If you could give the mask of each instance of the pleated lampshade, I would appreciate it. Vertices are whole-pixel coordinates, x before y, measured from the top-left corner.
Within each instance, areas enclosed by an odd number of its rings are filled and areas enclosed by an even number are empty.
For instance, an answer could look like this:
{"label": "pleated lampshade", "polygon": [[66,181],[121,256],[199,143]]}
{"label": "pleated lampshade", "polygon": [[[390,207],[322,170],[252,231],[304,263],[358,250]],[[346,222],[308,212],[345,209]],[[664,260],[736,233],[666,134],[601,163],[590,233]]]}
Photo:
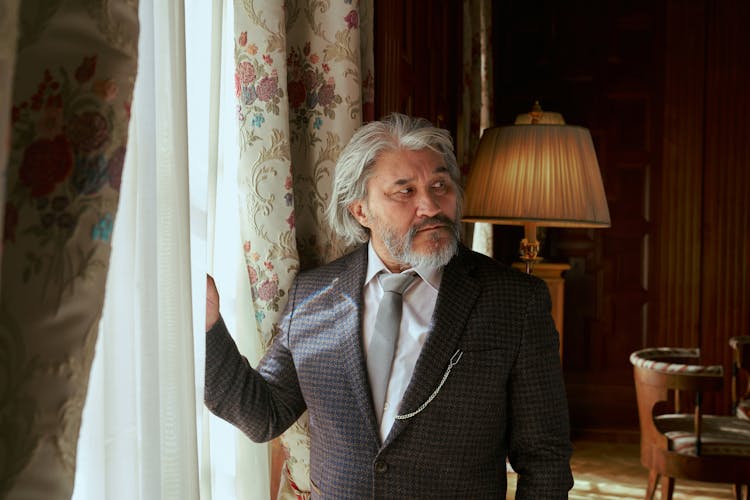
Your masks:
{"label": "pleated lampshade", "polygon": [[552,227],[610,227],[610,217],[598,163],[590,133],[586,128],[562,124],[528,123],[489,128],[482,135],[467,179],[463,221],[519,225],[531,224]]}

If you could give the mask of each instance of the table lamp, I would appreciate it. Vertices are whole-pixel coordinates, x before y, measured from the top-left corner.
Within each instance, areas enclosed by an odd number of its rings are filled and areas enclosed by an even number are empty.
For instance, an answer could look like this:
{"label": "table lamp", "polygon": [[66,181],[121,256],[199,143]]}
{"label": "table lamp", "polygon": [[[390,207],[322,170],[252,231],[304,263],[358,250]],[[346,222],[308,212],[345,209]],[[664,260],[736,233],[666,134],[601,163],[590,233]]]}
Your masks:
{"label": "table lamp", "polygon": [[520,256],[526,265],[526,272],[531,273],[538,258],[537,226],[555,227],[605,228],[610,226],[610,217],[599,167],[592,139],[588,129],[565,124],[561,114],[543,112],[537,101],[531,113],[519,115],[514,125],[488,128],[484,131],[473,159],[466,184],[463,220],[467,222],[481,222],[497,224],[523,225],[525,233],[520,245]]}

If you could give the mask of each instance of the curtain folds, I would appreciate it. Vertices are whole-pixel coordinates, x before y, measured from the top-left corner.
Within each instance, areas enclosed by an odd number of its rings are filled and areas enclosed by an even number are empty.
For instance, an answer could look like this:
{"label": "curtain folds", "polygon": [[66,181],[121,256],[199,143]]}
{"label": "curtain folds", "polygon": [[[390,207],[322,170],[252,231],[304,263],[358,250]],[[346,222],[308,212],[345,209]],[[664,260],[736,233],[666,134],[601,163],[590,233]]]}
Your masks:
{"label": "curtain folds", "polygon": [[[346,250],[325,222],[323,214],[329,200],[334,166],[339,154],[366,114],[371,115],[373,107],[372,2],[351,0],[324,2],[312,0],[282,3],[271,0],[235,0],[235,93],[240,134],[238,175],[241,239],[258,335],[267,347],[278,330],[278,322],[286,302],[286,293],[299,270],[332,260]],[[281,437],[289,456],[285,464],[280,497],[309,496],[309,444],[306,415]],[[251,307],[239,303],[238,308]]]}
{"label": "curtain folds", "polygon": [[[20,0],[8,0],[0,4],[0,109],[3,113],[0,122],[0,235],[4,224],[6,180],[6,171],[11,141],[11,114],[7,111],[11,109],[13,81],[18,33],[18,25]],[[0,244],[0,259],[2,255],[2,248]]]}
{"label": "curtain folds", "polygon": [[[4,2],[0,8],[3,37],[0,53],[3,120],[10,116],[10,143],[5,142],[7,121],[2,123],[2,166],[5,173],[2,273],[0,296],[0,446],[0,496],[6,498],[63,498],[71,496],[76,460],[76,446],[97,334],[110,255],[111,232],[117,210],[137,56],[136,45],[139,30],[136,1],[89,2],[26,0],[22,2]],[[15,71],[9,53],[15,42]],[[7,82],[12,81],[12,100],[8,93]],[[5,37],[17,34],[17,39],[10,43]]]}
{"label": "curtain folds", "polygon": [[[0,106],[8,113],[11,142],[7,153],[0,147],[0,167],[7,165],[7,190],[0,190],[4,224],[0,302],[0,438],[4,452],[0,493],[14,498],[139,499],[258,499],[279,487],[269,482],[269,447],[252,443],[231,426],[209,415],[202,403],[204,277],[207,267],[220,285],[223,314],[245,356],[255,364],[275,334],[288,287],[299,270],[331,260],[346,251],[324,222],[334,165],[342,148],[363,120],[373,119],[372,0],[306,1],[245,0],[206,2],[193,0],[27,0],[3,4],[0,43],[0,83]],[[284,437],[288,454],[280,497],[309,496],[307,435],[304,420]],[[16,49],[13,45],[15,26],[21,26]]]}
{"label": "curtain folds", "polygon": [[269,495],[267,446],[253,444],[232,426],[210,415],[203,403],[205,273],[208,269],[220,282],[225,320],[237,334],[239,346],[250,360],[256,362],[261,350],[247,329],[253,314],[245,309],[235,312],[234,304],[249,292],[239,244],[236,187],[237,130],[235,102],[231,94],[233,73],[231,2],[141,0],[140,15],[142,20],[141,57],[134,101],[131,140],[121,200],[121,212],[113,237],[113,254],[103,320],[79,448],[75,499],[257,499]]}
{"label": "curtain folds", "polygon": [[123,181],[122,211],[114,232],[112,261],[94,373],[86,407],[85,422],[80,443],[81,459],[77,472],[75,498],[139,499],[156,498],[199,499],[196,428],[196,404],[191,286],[190,227],[184,27],[183,1],[140,1],[141,32],[139,69],[132,109],[130,144]]}
{"label": "curtain folds", "polygon": [[[492,0],[463,0],[463,66],[462,95],[457,156],[462,168],[464,175],[468,174],[472,158],[484,130],[494,124],[494,97],[492,39],[491,25],[492,21]],[[472,249],[489,256],[493,256],[493,234],[492,225],[487,223],[474,223],[471,232],[467,231],[467,235],[472,233]]]}

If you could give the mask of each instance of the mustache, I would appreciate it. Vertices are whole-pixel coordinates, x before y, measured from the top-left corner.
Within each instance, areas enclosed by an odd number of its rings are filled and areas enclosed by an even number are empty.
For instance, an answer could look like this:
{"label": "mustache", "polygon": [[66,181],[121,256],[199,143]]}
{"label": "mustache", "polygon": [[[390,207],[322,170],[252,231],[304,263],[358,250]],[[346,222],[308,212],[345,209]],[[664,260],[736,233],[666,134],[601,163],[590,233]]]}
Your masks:
{"label": "mustache", "polygon": [[409,236],[412,237],[419,231],[424,228],[433,225],[444,225],[454,231],[456,230],[456,222],[445,215],[440,214],[426,219],[411,227],[409,231]]}

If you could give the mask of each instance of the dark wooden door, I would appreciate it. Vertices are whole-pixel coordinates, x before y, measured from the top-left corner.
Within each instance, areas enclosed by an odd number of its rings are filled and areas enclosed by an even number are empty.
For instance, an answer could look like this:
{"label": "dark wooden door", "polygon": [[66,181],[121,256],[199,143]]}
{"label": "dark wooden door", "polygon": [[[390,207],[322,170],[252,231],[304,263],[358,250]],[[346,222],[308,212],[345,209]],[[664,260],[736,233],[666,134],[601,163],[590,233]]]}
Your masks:
{"label": "dark wooden door", "polygon": [[[593,137],[608,199],[613,227],[602,230],[547,229],[543,251],[548,259],[566,261],[573,267],[566,273],[564,366],[573,425],[577,429],[598,429],[604,422],[606,428],[637,429],[637,419],[631,370],[627,354],[641,346],[647,333],[649,305],[652,297],[648,285],[649,239],[653,226],[650,190],[660,165],[660,109],[662,74],[659,60],[663,14],[658,2],[596,2],[508,0],[494,3],[496,43],[496,107],[498,124],[512,124],[516,114],[528,110],[536,98],[546,110],[561,112],[569,124],[589,127]],[[517,245],[518,234],[500,229],[499,243],[504,251]]]}

